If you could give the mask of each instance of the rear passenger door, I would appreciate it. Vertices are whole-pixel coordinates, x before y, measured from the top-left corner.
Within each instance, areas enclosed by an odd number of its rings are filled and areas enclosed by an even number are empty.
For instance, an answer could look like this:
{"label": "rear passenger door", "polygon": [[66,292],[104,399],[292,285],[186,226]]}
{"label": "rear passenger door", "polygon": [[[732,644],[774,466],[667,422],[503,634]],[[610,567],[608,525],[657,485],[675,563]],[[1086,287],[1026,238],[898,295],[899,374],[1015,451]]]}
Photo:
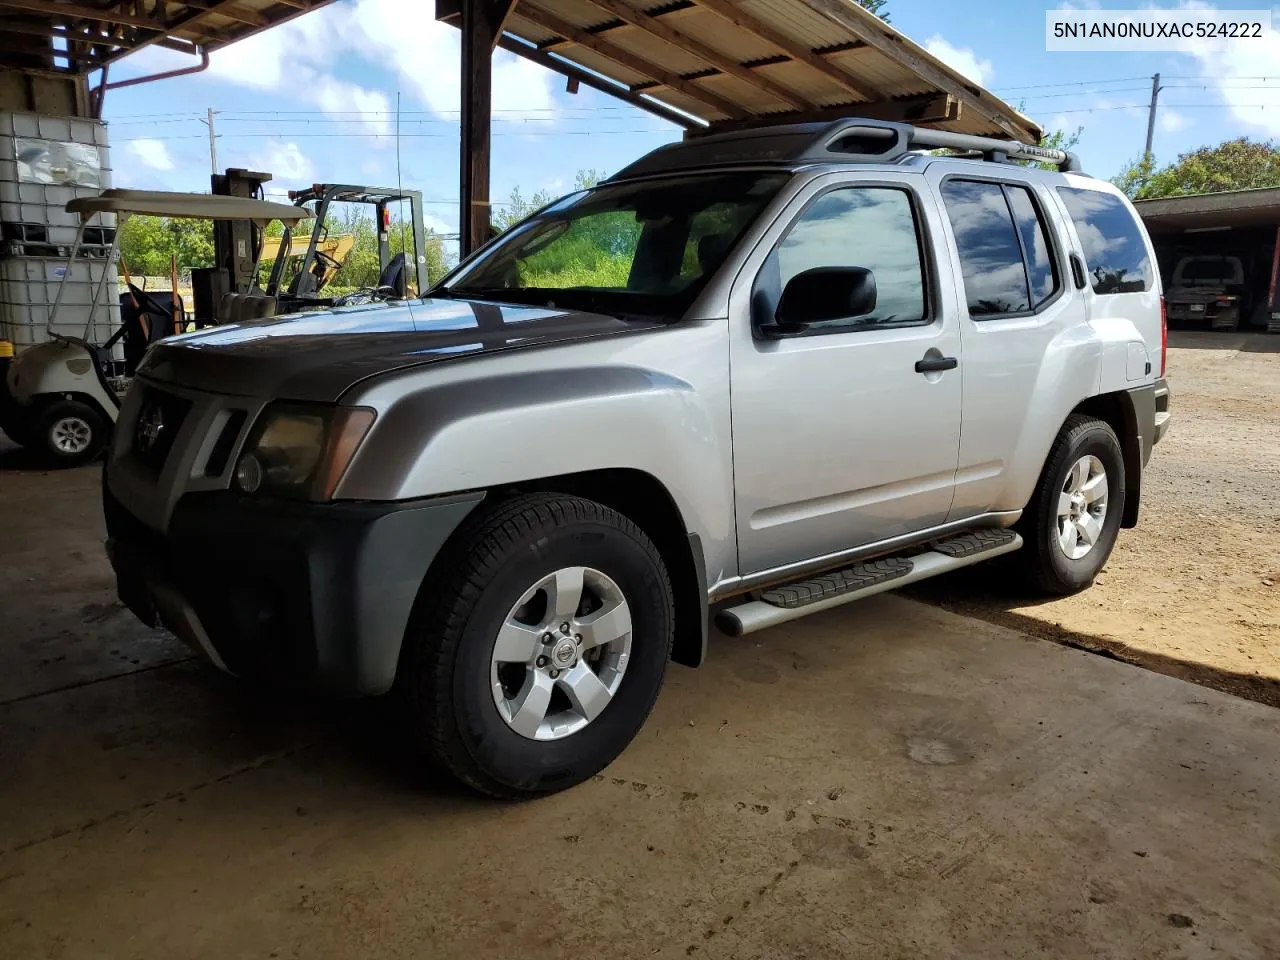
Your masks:
{"label": "rear passenger door", "polygon": [[1086,317],[1082,298],[1070,294],[1071,273],[1059,215],[1046,192],[1031,180],[955,173],[953,166],[936,165],[929,174],[945,210],[950,243],[963,277],[951,292],[958,300],[963,357],[961,368],[964,398],[963,424],[953,503],[949,519],[955,521],[987,513],[1021,509],[1025,501],[1020,471],[1034,461],[1036,474],[1058,425],[1046,437],[1032,406],[1074,394],[1074,381],[1088,382],[1090,370],[1077,366],[1078,355],[1069,342],[1082,336]]}
{"label": "rear passenger door", "polygon": [[[845,173],[822,176],[808,185],[773,224],[744,264],[730,299],[732,428],[740,570],[747,575],[942,524],[950,508],[960,429],[960,382],[957,370],[916,366],[934,361],[960,362],[955,310],[938,298],[937,293],[953,283],[948,262],[939,263],[932,251],[941,226],[938,209],[918,178],[885,173],[858,178]],[[783,287],[802,271],[830,267],[861,267],[873,271],[878,297],[871,313],[815,323],[801,335],[778,338],[765,335],[761,328],[772,322]]]}

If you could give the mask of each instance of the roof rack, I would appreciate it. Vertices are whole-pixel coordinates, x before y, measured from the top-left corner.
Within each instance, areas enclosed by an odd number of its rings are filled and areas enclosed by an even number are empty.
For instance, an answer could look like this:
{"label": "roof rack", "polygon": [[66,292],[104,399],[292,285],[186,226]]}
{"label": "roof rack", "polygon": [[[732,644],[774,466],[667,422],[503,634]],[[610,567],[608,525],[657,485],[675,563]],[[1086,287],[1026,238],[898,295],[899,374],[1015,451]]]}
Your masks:
{"label": "roof rack", "polygon": [[922,128],[903,123],[857,118],[844,118],[833,121],[777,124],[724,133],[700,135],[656,149],[609,179],[623,180],[651,174],[727,164],[773,164],[789,166],[817,162],[893,163],[914,150],[942,148],[977,154],[991,163],[1024,160],[1053,163],[1063,172],[1080,172],[1078,157],[1068,151],[979,136]]}

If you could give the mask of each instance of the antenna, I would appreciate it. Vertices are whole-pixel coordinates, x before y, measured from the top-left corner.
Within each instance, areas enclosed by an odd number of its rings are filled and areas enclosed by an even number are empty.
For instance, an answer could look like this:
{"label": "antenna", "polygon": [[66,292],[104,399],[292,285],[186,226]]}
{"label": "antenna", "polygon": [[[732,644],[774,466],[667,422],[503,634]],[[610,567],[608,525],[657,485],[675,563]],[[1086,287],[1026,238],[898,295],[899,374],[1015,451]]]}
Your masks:
{"label": "antenna", "polygon": [[[401,165],[401,145],[400,128],[401,92],[397,88],[396,95],[395,133],[396,167],[396,175],[397,191],[400,195],[398,199],[400,222],[399,228],[401,252],[408,254],[404,232],[404,202]],[[411,225],[415,238],[418,227],[416,223]]]}

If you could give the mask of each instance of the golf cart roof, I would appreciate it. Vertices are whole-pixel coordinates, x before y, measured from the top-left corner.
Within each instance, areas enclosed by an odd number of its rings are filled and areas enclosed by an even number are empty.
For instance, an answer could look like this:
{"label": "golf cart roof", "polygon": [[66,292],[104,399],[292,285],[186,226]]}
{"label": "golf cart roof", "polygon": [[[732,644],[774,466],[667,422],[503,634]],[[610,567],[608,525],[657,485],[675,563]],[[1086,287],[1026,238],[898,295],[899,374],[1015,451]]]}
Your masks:
{"label": "golf cart roof", "polygon": [[121,189],[107,189],[97,197],[77,198],[67,202],[66,211],[78,214],[83,221],[98,213],[137,214],[191,219],[271,221],[277,219],[291,225],[311,216],[309,212],[294,205],[246,198],[194,193]]}

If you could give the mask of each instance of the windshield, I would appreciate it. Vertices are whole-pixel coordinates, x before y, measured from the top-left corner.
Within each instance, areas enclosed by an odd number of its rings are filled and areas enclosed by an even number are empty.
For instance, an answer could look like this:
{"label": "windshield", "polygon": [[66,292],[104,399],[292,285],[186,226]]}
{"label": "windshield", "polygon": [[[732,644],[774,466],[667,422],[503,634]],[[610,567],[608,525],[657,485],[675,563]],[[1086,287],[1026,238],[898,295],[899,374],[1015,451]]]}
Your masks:
{"label": "windshield", "polygon": [[1190,258],[1182,262],[1178,271],[1182,281],[1188,282],[1201,281],[1216,281],[1239,282],[1236,278],[1241,271],[1239,261],[1233,257],[1208,257]]}
{"label": "windshield", "polygon": [[677,315],[685,310],[722,264],[744,232],[786,181],[788,174],[742,172],[698,175],[604,186],[566,197],[518,225],[475,260],[459,269],[437,292],[446,295],[592,310],[623,315]]}

